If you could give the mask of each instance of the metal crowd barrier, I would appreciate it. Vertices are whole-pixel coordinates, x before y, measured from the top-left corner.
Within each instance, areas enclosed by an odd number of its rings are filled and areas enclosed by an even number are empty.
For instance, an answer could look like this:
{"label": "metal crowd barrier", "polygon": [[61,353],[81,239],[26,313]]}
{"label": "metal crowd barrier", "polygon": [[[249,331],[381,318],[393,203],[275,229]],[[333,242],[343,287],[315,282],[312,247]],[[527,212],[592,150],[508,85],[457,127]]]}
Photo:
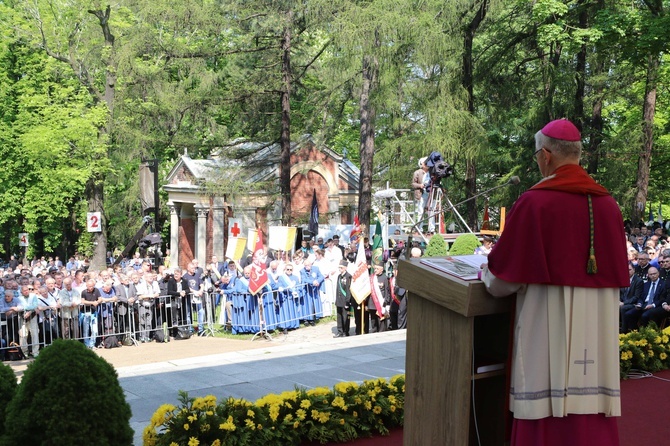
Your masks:
{"label": "metal crowd barrier", "polygon": [[[232,291],[224,293],[228,302],[232,302],[232,319],[230,323],[232,333],[257,333],[263,329],[268,331],[279,330],[286,330],[299,328],[301,322],[314,322],[323,316],[319,289],[309,284],[301,284],[291,288],[272,290],[268,287],[259,295],[254,295]],[[221,311],[220,323],[228,324],[228,320],[224,320],[225,312]]]}
{"label": "metal crowd barrier", "polygon": [[[221,307],[217,325],[229,328],[233,334],[242,333],[257,333],[262,330],[268,331],[298,329],[301,322],[310,323],[323,316],[319,288],[308,284],[301,284],[293,288],[272,290],[268,287],[258,295],[233,291],[205,293],[199,298],[193,295],[183,298],[164,296],[148,300],[139,300],[132,304],[121,302],[99,304],[95,309],[82,305],[76,310],[50,310],[39,313],[31,312],[33,316],[26,320],[24,311],[8,316],[1,314],[0,326],[2,339],[0,353],[4,353],[12,343],[19,344],[25,356],[38,354],[39,350],[59,338],[79,340],[91,348],[109,346],[108,338],[116,345],[135,345],[153,340],[162,341],[181,336],[186,332],[208,335],[220,329],[215,325],[218,301]],[[231,307],[230,318],[225,307]],[[5,359],[4,354],[0,354],[0,359]]]}

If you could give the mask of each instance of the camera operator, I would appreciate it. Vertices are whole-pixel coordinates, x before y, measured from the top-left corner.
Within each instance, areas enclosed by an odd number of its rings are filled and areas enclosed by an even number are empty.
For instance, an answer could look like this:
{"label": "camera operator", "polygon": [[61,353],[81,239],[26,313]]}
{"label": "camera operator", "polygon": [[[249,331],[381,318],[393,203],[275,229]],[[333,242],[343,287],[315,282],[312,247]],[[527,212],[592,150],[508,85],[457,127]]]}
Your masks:
{"label": "camera operator", "polygon": [[428,170],[428,168],[425,163],[428,157],[424,157],[419,160],[418,165],[419,168],[414,172],[412,180],[412,187],[414,194],[416,221],[419,222],[423,217],[424,210],[428,195],[426,187],[425,189],[424,178]]}

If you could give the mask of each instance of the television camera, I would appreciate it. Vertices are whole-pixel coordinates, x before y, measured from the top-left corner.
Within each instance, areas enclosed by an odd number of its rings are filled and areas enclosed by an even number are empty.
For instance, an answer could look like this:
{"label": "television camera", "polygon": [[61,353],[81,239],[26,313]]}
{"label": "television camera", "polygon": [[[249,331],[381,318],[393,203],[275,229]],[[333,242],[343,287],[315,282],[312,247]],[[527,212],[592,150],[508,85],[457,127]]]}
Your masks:
{"label": "television camera", "polygon": [[450,164],[443,160],[442,156],[439,152],[433,151],[425,162],[429,169],[428,172],[430,176],[431,180],[431,185],[439,186],[442,179],[450,176],[454,174],[454,169]]}

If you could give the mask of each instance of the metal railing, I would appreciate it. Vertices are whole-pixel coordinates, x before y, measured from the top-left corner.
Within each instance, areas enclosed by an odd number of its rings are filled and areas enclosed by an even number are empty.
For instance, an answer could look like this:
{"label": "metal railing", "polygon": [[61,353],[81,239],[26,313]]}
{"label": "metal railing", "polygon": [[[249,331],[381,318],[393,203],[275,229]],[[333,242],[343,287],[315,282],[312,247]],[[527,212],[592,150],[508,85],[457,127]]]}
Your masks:
{"label": "metal railing", "polygon": [[10,314],[0,313],[0,325],[3,344],[0,348],[0,359],[4,359],[4,353],[12,343],[18,344],[25,355],[37,356],[40,349],[60,338],[80,340],[90,348],[110,347],[122,345],[133,345],[154,340],[164,342],[172,338],[183,338],[195,333],[209,335],[222,329],[229,329],[233,334],[280,330],[289,330],[299,328],[301,322],[312,323],[323,316],[320,289],[310,284],[302,284],[289,288],[272,289],[268,286],[260,293],[255,295],[231,290],[217,290],[199,297],[192,294],[183,297],[166,295],[150,299],[140,299],[131,304],[124,302],[102,303],[95,306],[83,303],[76,308],[23,311]]}

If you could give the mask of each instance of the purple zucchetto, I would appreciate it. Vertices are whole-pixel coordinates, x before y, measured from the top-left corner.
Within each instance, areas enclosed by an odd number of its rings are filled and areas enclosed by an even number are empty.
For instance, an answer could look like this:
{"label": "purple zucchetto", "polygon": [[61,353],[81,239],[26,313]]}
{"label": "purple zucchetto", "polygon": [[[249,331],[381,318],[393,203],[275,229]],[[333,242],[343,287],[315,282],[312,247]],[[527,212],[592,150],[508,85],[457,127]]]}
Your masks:
{"label": "purple zucchetto", "polygon": [[569,141],[580,141],[581,137],[580,133],[576,126],[567,119],[559,119],[550,122],[542,128],[541,133],[549,137],[560,140]]}

